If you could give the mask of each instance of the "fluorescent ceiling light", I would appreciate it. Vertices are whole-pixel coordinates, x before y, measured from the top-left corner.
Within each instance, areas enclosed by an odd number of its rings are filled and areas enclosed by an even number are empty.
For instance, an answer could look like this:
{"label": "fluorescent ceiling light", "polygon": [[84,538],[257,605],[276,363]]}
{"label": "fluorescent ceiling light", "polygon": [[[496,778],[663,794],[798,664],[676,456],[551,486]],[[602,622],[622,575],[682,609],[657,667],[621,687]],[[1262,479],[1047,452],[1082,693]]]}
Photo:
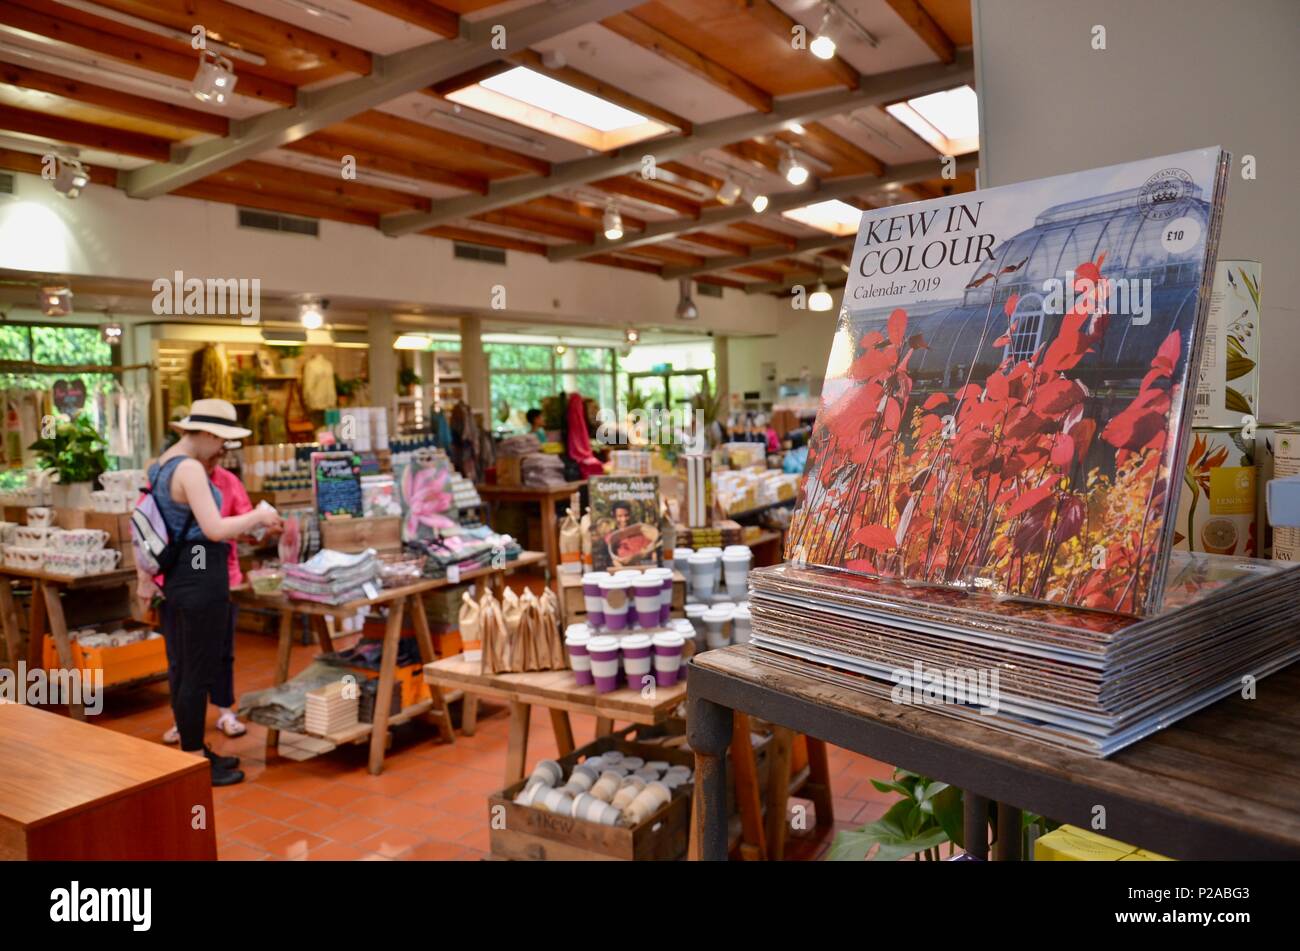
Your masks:
{"label": "fluorescent ceiling light", "polygon": [[517,67],[447,94],[448,100],[599,151],[608,151],[672,131],[671,127],[526,67]]}
{"label": "fluorescent ceiling light", "polygon": [[784,217],[831,234],[843,236],[853,235],[857,233],[863,211],[839,199],[832,199],[788,210],[782,213]]}
{"label": "fluorescent ceiling light", "polygon": [[392,349],[399,350],[414,350],[421,351],[430,349],[432,344],[432,338],[427,335],[419,334],[403,333],[396,338]]}
{"label": "fluorescent ceiling light", "polygon": [[968,85],[930,94],[887,106],[886,111],[943,154],[955,156],[975,151],[978,147],[978,113],[976,92]]}

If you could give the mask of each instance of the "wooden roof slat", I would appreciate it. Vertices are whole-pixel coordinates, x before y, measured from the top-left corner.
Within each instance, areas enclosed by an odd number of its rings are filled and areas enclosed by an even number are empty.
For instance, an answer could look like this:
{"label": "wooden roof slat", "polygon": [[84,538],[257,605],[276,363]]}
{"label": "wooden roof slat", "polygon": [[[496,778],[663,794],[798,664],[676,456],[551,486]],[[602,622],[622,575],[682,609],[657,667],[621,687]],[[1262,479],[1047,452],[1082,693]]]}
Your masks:
{"label": "wooden roof slat", "polygon": [[450,93],[493,77],[511,69],[513,65],[505,60],[496,60],[471,69],[442,81],[424,90],[425,94],[440,98]]}
{"label": "wooden roof slat", "polygon": [[820,123],[804,123],[806,138],[813,140],[850,161],[858,169],[869,174],[884,175],[885,165],[880,159]]}
{"label": "wooden roof slat", "polygon": [[934,19],[917,0],[885,0],[888,5],[936,55],[944,63],[953,63],[956,55],[955,44]]}
{"label": "wooden roof slat", "polygon": [[[114,25],[100,18],[87,17],[75,9],[44,3],[39,10],[21,4],[15,0],[0,3],[0,24],[59,41],[189,83],[194,77],[198,63],[197,54],[187,55],[151,43],[148,39],[162,39],[138,30],[109,31],[74,21],[73,14],[100,24]],[[295,105],[296,93],[292,85],[254,74],[237,67],[239,78],[237,93],[283,106]],[[56,8],[60,16],[51,15],[47,8]],[[120,34],[129,32],[131,39]]]}
{"label": "wooden roof slat", "polygon": [[756,266],[739,266],[729,269],[737,273],[759,278],[762,280],[770,282],[782,281],[785,278],[781,272],[773,269]]}
{"label": "wooden roof slat", "polygon": [[57,75],[3,61],[0,65],[0,83],[40,91],[126,115],[148,119],[215,135],[226,135],[230,121],[225,117],[88,83],[81,80]]}
{"label": "wooden roof slat", "polygon": [[660,244],[639,246],[628,250],[626,254],[658,259],[676,264],[690,266],[697,266],[706,263],[707,259],[702,256]]}
{"label": "wooden roof slat", "polygon": [[449,186],[485,195],[488,190],[488,181],[484,178],[440,168],[360,147],[347,142],[316,135],[286,144],[283,148],[340,163],[344,155],[352,155],[360,169],[367,169],[397,176]]}
{"label": "wooden roof slat", "polygon": [[589,263],[623,268],[660,275],[662,271],[662,266],[652,262],[621,257],[611,254],[602,254],[583,259]]}
{"label": "wooden roof slat", "polygon": [[223,0],[94,0],[99,5],[189,34],[193,25],[203,24],[210,39],[265,57],[268,68],[285,74],[282,78],[301,85],[294,77],[298,74],[336,74],[343,72],[366,76],[372,69],[372,58],[368,52],[358,47]]}
{"label": "wooden roof slat", "polygon": [[725,288],[742,289],[746,286],[745,282],[713,275],[699,275],[694,279],[696,283],[702,283],[720,286]]}
{"label": "wooden roof slat", "polygon": [[278,193],[291,197],[295,194],[313,194],[326,199],[344,201],[351,200],[402,208],[420,208],[428,206],[430,199],[395,189],[318,173],[299,168],[258,161],[247,161],[226,171],[248,180],[255,187],[259,184],[276,187]]}
{"label": "wooden roof slat", "polygon": [[173,194],[240,206],[268,210],[305,217],[331,220],[371,227],[377,226],[378,215],[325,204],[299,200],[282,196],[256,192],[243,188],[234,188],[208,182],[195,182],[178,189]]}
{"label": "wooden roof slat", "polygon": [[[39,155],[0,147],[0,168],[37,175],[41,175],[43,170],[43,158]],[[112,187],[117,185],[117,169],[86,165],[92,183]]]}
{"label": "wooden roof slat", "polygon": [[594,229],[566,225],[513,211],[503,209],[487,212],[474,216],[476,220],[502,227],[517,229],[582,243],[590,243],[594,233]]}
{"label": "wooden roof slat", "polygon": [[632,13],[624,13],[602,20],[601,25],[634,43],[671,61],[722,89],[761,112],[771,112],[773,108],[773,96],[768,92],[692,47],[648,24]]}
{"label": "wooden roof slat", "polygon": [[694,218],[698,218],[701,205],[697,202],[672,194],[637,177],[619,176],[590,183],[595,187],[601,190],[646,202]]}
{"label": "wooden roof slat", "polygon": [[723,251],[730,255],[743,255],[749,253],[750,247],[742,242],[731,240],[705,231],[687,232],[680,236],[680,240],[691,242],[703,246]]}
{"label": "wooden roof slat", "polygon": [[[787,41],[791,40],[793,28],[800,24],[769,0],[739,0],[745,10],[760,22]],[[810,56],[817,65],[823,68],[839,83],[851,89],[858,87],[861,78],[859,72],[837,54],[829,60],[823,60]],[[808,31],[810,39],[816,34],[812,31]],[[821,16],[821,10],[817,9],[817,15]]]}
{"label": "wooden roof slat", "polygon": [[777,149],[754,140],[747,140],[726,145],[723,150],[730,154],[759,166],[775,174],[780,174],[779,168],[781,156]]}
{"label": "wooden roof slat", "polygon": [[765,244],[772,244],[781,245],[791,250],[796,249],[798,240],[796,236],[760,225],[752,222],[737,222],[729,224],[729,227],[757,237]]}
{"label": "wooden roof slat", "polygon": [[711,174],[676,161],[669,161],[659,166],[660,170],[669,172],[677,176],[699,183],[716,192],[723,185],[723,179]]}
{"label": "wooden roof slat", "polygon": [[422,234],[463,242],[518,251],[532,254],[545,255],[547,248],[546,244],[461,227],[444,225],[424,230]]}
{"label": "wooden roof slat", "polygon": [[18,132],[50,139],[60,142],[158,161],[165,161],[170,157],[171,141],[134,132],[123,131],[78,120],[64,119],[44,113],[0,104],[0,129]]}
{"label": "wooden roof slat", "polygon": [[[604,208],[590,203],[574,201],[556,196],[545,196],[511,207],[519,210],[544,209],[581,218],[585,220],[590,220],[597,229],[603,228]],[[646,224],[645,220],[620,210],[620,215],[625,229],[642,230]]]}
{"label": "wooden roof slat", "polygon": [[459,16],[452,11],[425,0],[355,0],[360,4],[401,20],[448,39],[455,39],[459,34]]}
{"label": "wooden roof slat", "polygon": [[389,135],[394,135],[473,156],[542,176],[550,175],[551,165],[548,161],[443,130],[434,126],[375,110],[371,110],[353,117],[347,122]]}

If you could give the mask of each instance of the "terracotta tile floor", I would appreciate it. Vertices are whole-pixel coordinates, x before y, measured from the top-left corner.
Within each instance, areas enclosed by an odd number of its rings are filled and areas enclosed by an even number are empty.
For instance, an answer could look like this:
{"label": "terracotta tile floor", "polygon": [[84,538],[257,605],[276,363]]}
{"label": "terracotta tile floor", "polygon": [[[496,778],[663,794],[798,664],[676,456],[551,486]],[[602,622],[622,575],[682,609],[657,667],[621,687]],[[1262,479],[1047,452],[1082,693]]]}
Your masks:
{"label": "terracotta tile floor", "polygon": [[[209,709],[209,741],[217,751],[242,757],[246,780],[241,785],[213,790],[220,859],[404,859],[469,860],[485,858],[489,850],[485,797],[503,786],[508,722],[507,708],[483,700],[475,737],[458,736],[454,745],[442,744],[432,726],[412,723],[398,729],[381,776],[367,773],[367,745],[347,746],[302,763],[279,757],[266,764],[264,728],[249,723],[247,735],[231,740],[214,731],[216,709]],[[891,767],[833,747],[830,752],[836,830],[856,827],[881,816],[893,798],[875,790],[868,780],[889,777]],[[172,722],[165,683],[109,694],[103,714],[94,719],[100,725],[157,742]],[[240,634],[236,647],[236,690],[241,693],[271,685],[274,673],[274,641],[255,634]],[[812,804],[792,799],[791,810],[810,831],[791,831],[786,858],[804,861],[823,857],[832,836],[814,832]],[[558,754],[548,716],[532,717],[528,762]],[[594,738],[594,718],[573,716],[574,739],[580,746]],[[295,644],[290,671],[295,673],[305,667],[316,649]]]}

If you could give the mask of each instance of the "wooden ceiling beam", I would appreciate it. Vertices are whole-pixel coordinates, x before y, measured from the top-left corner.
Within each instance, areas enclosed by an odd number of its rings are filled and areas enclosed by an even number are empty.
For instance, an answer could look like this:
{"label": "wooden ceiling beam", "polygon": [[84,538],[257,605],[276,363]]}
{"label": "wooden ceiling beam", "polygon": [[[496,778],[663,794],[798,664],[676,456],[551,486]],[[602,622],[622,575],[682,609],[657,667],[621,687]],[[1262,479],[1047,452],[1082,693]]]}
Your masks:
{"label": "wooden ceiling beam", "polygon": [[[182,80],[187,84],[193,80],[198,64],[198,54],[188,55],[162,48],[143,39],[131,39],[40,10],[22,6],[15,2],[0,3],[0,24],[55,40],[115,59],[146,70]],[[296,100],[296,91],[292,85],[242,71],[236,68],[239,75],[238,94],[284,106],[293,106]],[[128,31],[138,38],[149,38],[153,35],[139,31]],[[57,7],[61,13],[78,14],[74,8]],[[86,18],[104,23],[103,18]]]}
{"label": "wooden ceiling beam", "polygon": [[754,266],[743,266],[730,269],[737,273],[759,278],[764,281],[771,282],[783,281],[784,276],[781,272],[766,268]]}
{"label": "wooden ceiling beam", "polygon": [[176,190],[174,194],[181,196],[252,208],[267,210],[304,217],[331,220],[371,227],[375,226],[379,216],[371,212],[365,212],[297,199],[205,182],[195,182]]}
{"label": "wooden ceiling beam", "polygon": [[256,161],[248,161],[217,174],[229,173],[232,181],[239,180],[252,190],[264,190],[287,197],[310,196],[326,201],[338,202],[350,206],[354,202],[383,205],[400,208],[419,208],[428,206],[430,199],[395,189],[313,172],[305,169]]}
{"label": "wooden ceiling beam", "polygon": [[[4,148],[0,148],[0,168],[41,176],[43,169],[43,160],[41,155]],[[112,187],[117,186],[117,169],[94,166],[86,166],[92,183]]]}
{"label": "wooden ceiling beam", "polygon": [[627,253],[661,260],[685,267],[694,267],[704,265],[707,259],[703,256],[662,245],[648,245],[632,249]]}
{"label": "wooden ceiling beam", "polygon": [[0,129],[36,136],[83,147],[164,162],[170,155],[171,142],[166,139],[134,132],[123,131],[77,120],[65,119],[44,113],[0,104]]}
{"label": "wooden ceiling beam", "polygon": [[447,39],[455,39],[459,34],[459,15],[436,4],[420,0],[355,0],[360,4],[421,28],[429,32]]}
{"label": "wooden ceiling beam", "polygon": [[955,61],[956,55],[956,47],[953,41],[917,0],[886,0],[887,4],[907,25],[935,54],[942,63],[949,64]]}
{"label": "wooden ceiling beam", "polygon": [[118,113],[216,135],[226,135],[230,121],[225,117],[92,84],[15,64],[5,62],[0,64],[0,82],[20,88],[39,91]]}
{"label": "wooden ceiling beam", "polygon": [[773,95],[692,47],[663,32],[628,12],[603,19],[601,25],[628,40],[682,67],[763,113],[771,113],[774,107]]}
{"label": "wooden ceiling beam", "polygon": [[[728,258],[715,258],[707,259],[699,265],[667,268],[664,273],[665,278],[692,277],[697,274],[741,269],[762,264],[769,264],[770,268],[814,272],[819,269],[815,266],[790,257],[783,246],[771,250],[757,251],[745,255]],[[841,236],[821,234],[799,240],[795,249],[796,253],[805,253],[832,246],[847,247],[851,248],[855,240],[855,235]]]}
{"label": "wooden ceiling beam", "polygon": [[761,244],[776,244],[791,250],[796,248],[798,240],[796,236],[751,222],[740,221],[728,224],[730,228],[752,235],[760,240]]}
{"label": "wooden ceiling beam", "polygon": [[442,81],[422,91],[424,94],[439,98],[444,97],[448,94],[491,78],[513,68],[511,63],[503,59],[487,63]]}
{"label": "wooden ceiling beam", "polygon": [[743,289],[747,286],[745,282],[713,275],[702,275],[695,279],[696,283],[710,284],[726,288],[739,289]]}
{"label": "wooden ceiling beam", "polygon": [[475,157],[542,176],[550,175],[551,162],[443,130],[434,126],[371,109],[346,121],[345,125],[359,126],[375,131]]}
{"label": "wooden ceiling beam", "polygon": [[498,226],[516,229],[577,242],[591,243],[594,230],[571,226],[505,209],[486,212],[474,217],[475,220]]}
{"label": "wooden ceiling beam", "polygon": [[[793,35],[793,29],[800,24],[769,0],[740,0],[746,12],[773,32],[789,42]],[[851,89],[859,85],[860,73],[837,54],[829,60],[822,60],[811,56],[813,62],[822,67],[840,84]],[[821,10],[815,12],[820,16]]]}
{"label": "wooden ceiling beam", "polygon": [[884,162],[819,123],[807,123],[803,127],[806,134],[802,135],[786,130],[777,134],[778,139],[810,154],[814,157],[831,165],[848,164],[854,173],[867,173],[875,175],[883,175],[885,168]]}
{"label": "wooden ceiling beam", "polygon": [[658,169],[667,171],[677,176],[703,185],[710,190],[715,192],[723,185],[723,179],[679,162],[665,162]]}
{"label": "wooden ceiling beam", "polygon": [[595,188],[641,201],[667,209],[692,218],[698,218],[701,205],[697,202],[671,194],[639,178],[620,176],[591,183]]}
{"label": "wooden ceiling beam", "polygon": [[776,149],[753,140],[747,140],[730,144],[724,147],[724,151],[738,158],[756,165],[774,174],[780,175],[779,167],[781,156]]}
{"label": "wooden ceiling beam", "polygon": [[741,242],[732,240],[704,231],[682,233],[680,240],[723,251],[730,255],[744,255],[750,252],[750,247]]}
{"label": "wooden ceiling beam", "polygon": [[344,140],[318,135],[288,143],[285,149],[340,163],[346,155],[351,155],[355,160],[359,169],[366,169],[407,178],[453,187],[480,194],[487,194],[489,182],[484,178],[444,169],[363,148]]}
{"label": "wooden ceiling beam", "polygon": [[662,271],[662,266],[648,261],[625,258],[610,254],[602,254],[585,259],[587,263],[616,267],[660,275]]}
{"label": "wooden ceiling beam", "polygon": [[[603,228],[604,207],[555,196],[543,196],[512,208],[524,210],[533,208],[553,211],[582,218],[591,221],[596,230]],[[634,230],[642,230],[647,225],[644,219],[631,215],[620,210],[620,214],[624,227]]]}
{"label": "wooden ceiling beam", "polygon": [[450,240],[540,255],[546,255],[547,245],[516,238],[454,226],[439,226],[425,230],[421,233]]}

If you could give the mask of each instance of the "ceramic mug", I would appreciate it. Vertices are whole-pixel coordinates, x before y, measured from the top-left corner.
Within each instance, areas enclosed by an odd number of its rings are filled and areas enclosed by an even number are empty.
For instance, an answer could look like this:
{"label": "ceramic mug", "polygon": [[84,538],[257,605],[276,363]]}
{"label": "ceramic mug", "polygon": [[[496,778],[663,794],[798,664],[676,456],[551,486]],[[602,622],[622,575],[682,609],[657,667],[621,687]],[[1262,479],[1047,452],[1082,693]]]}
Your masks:
{"label": "ceramic mug", "polygon": [[35,528],[47,528],[51,526],[53,518],[53,512],[51,508],[40,506],[28,507],[27,514],[27,520],[28,526]]}
{"label": "ceramic mug", "polygon": [[110,537],[106,531],[95,529],[76,529],[59,532],[50,536],[48,540],[49,547],[63,551],[87,552],[102,549]]}
{"label": "ceramic mug", "polygon": [[5,562],[7,566],[30,571],[37,571],[41,570],[46,553],[44,549],[18,546],[8,546],[5,550]]}
{"label": "ceramic mug", "polygon": [[113,571],[118,567],[122,554],[119,549],[105,548],[85,553],[89,573],[104,573]]}
{"label": "ceramic mug", "polygon": [[33,526],[29,525],[16,527],[14,534],[14,544],[19,547],[36,549],[45,547],[52,530],[44,526]]}

